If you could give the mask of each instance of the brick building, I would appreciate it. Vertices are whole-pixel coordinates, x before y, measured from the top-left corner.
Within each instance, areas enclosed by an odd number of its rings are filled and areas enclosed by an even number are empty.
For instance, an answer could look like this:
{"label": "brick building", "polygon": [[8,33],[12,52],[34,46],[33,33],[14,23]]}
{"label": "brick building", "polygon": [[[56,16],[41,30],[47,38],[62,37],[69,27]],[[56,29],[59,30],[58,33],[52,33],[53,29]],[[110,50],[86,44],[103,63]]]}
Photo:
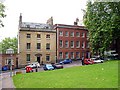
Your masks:
{"label": "brick building", "polygon": [[90,57],[90,51],[88,42],[87,38],[88,40],[88,31],[85,27],[84,29],[84,26],[70,25],[60,24],[56,24],[55,27],[57,40],[56,42],[57,48],[56,46],[57,50],[56,48],[57,52],[57,59],[59,60],[64,59],[68,59],[68,58],[76,60],[81,59],[83,56],[84,58],[88,57],[86,58]]}

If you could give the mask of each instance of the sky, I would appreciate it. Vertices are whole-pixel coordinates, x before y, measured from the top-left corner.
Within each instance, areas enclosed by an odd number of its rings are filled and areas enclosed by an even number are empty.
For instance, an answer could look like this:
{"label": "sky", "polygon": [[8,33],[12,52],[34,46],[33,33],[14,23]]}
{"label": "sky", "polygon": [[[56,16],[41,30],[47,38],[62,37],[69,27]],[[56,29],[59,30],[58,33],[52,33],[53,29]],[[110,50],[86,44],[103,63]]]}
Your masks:
{"label": "sky", "polygon": [[56,24],[64,24],[73,25],[73,24],[77,17],[78,19],[79,17],[80,23],[79,25],[83,24],[82,23],[83,13],[82,9],[84,9],[86,8],[86,4],[87,0],[4,0],[4,4],[6,7],[5,12],[7,16],[6,18],[2,19],[5,26],[3,27],[5,28],[0,28],[0,41],[2,41],[5,37],[9,37],[14,38],[12,37],[17,37],[18,31],[18,26],[19,16],[21,12],[22,14],[22,21],[25,22],[45,23],[52,15],[53,19],[53,23]]}

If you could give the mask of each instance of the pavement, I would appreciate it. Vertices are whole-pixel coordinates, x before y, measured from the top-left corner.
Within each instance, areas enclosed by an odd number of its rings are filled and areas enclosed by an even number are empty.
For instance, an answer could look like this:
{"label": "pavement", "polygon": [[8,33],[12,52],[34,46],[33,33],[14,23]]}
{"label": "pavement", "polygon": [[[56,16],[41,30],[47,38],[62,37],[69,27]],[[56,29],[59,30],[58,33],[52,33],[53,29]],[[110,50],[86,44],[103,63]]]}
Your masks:
{"label": "pavement", "polygon": [[[8,90],[6,89],[11,90],[15,90],[16,87],[15,86],[13,82],[12,76],[11,78],[10,75],[10,71],[5,72],[1,73],[0,74],[0,90],[2,89],[3,90]],[[82,65],[80,61],[75,61],[71,64],[66,64],[62,65],[65,67],[63,68],[67,68],[75,66],[81,66]],[[26,73],[25,70],[26,69],[18,69],[14,71],[13,70],[12,75],[14,74],[15,75],[17,71],[21,71],[22,73]],[[44,71],[43,68],[38,68],[38,72],[43,71]],[[34,73],[36,71],[34,68]]]}

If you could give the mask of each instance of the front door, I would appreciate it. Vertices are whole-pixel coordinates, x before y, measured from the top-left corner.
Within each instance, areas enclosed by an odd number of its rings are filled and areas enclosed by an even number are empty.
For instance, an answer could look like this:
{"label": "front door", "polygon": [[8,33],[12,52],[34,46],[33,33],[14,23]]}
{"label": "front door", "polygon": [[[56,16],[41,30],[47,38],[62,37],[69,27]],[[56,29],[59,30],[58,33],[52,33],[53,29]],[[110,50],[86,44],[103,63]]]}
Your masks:
{"label": "front door", "polygon": [[37,56],[37,62],[40,63],[40,56]]}

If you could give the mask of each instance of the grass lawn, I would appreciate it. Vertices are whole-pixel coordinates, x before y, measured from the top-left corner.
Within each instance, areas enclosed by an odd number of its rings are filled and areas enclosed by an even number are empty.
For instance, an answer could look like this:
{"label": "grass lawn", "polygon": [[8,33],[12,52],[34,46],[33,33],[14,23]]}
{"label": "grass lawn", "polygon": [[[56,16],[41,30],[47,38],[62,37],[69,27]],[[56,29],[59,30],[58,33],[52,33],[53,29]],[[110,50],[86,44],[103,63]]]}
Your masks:
{"label": "grass lawn", "polygon": [[15,83],[16,88],[118,88],[118,61],[116,60],[114,61],[108,61],[104,63],[91,65],[80,66],[76,66],[74,67],[61,69],[57,70],[49,71],[38,72],[22,74],[17,75],[13,77],[14,85]]}

